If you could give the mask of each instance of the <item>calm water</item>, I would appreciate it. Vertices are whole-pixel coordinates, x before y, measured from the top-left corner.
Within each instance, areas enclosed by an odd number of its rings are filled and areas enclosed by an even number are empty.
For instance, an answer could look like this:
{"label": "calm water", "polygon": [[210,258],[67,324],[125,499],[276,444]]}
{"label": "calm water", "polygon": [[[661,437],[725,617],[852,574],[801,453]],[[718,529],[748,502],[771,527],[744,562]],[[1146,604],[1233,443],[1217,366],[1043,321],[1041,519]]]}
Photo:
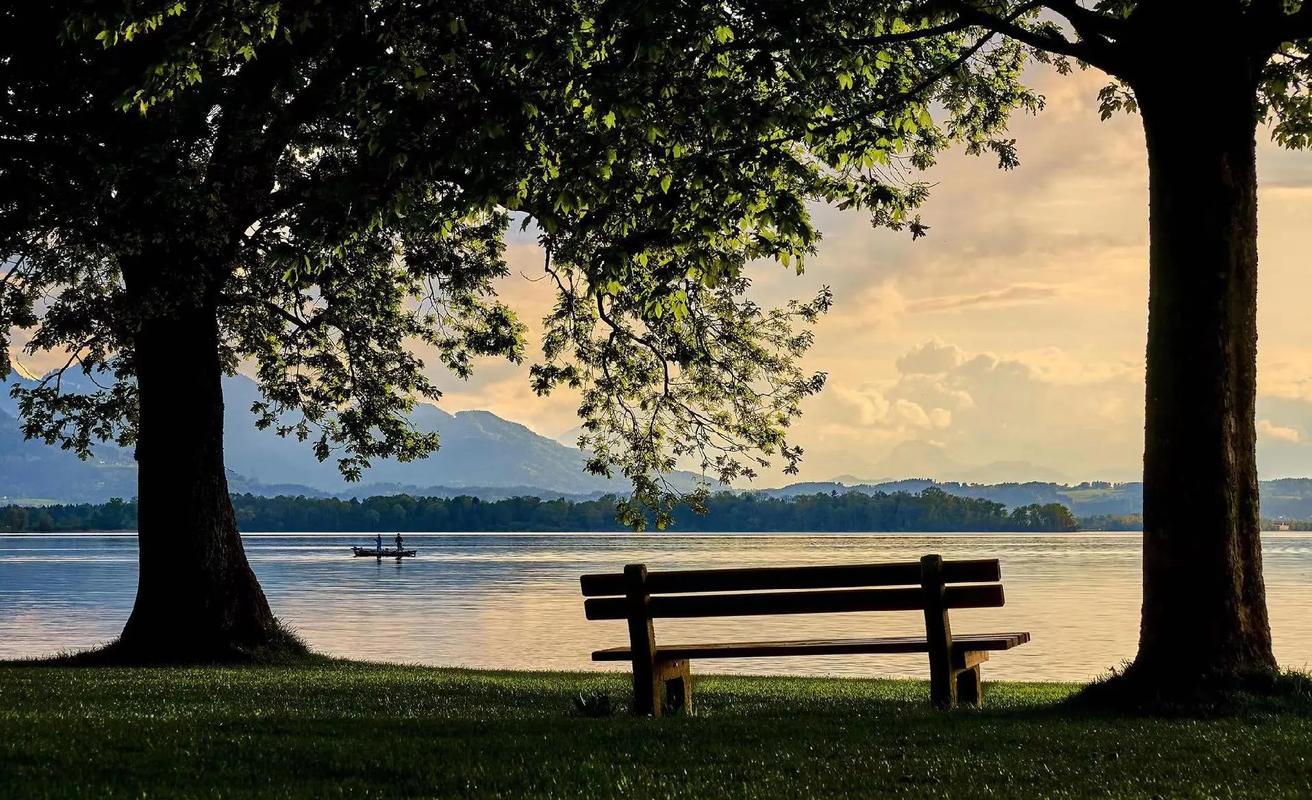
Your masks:
{"label": "calm water", "polygon": [[[948,558],[1000,557],[1008,602],[1004,608],[952,612],[956,632],[1030,630],[1033,643],[998,657],[986,667],[988,677],[1015,679],[1088,679],[1134,655],[1139,605],[1139,536],[1131,534],[1011,535],[679,535],[443,534],[406,536],[420,557],[401,563],[351,558],[349,544],[372,542],[372,535],[246,535],[249,557],[276,611],[317,650],[354,658],[493,668],[598,669],[587,656],[594,649],[626,643],[624,622],[585,622],[577,579],[584,572],[617,570],[627,562],[646,562],[652,569],[755,565],[830,564],[913,559],[934,551]],[[0,658],[40,655],[95,645],[116,635],[130,610],[136,585],[136,542],[132,535],[0,535]],[[1266,576],[1277,658],[1290,668],[1312,665],[1312,533],[1279,533],[1264,538]],[[922,630],[918,612],[657,621],[657,638],[668,642],[914,633]],[[728,672],[776,672],[863,675],[924,675],[923,656],[851,656],[703,662],[701,669]]]}

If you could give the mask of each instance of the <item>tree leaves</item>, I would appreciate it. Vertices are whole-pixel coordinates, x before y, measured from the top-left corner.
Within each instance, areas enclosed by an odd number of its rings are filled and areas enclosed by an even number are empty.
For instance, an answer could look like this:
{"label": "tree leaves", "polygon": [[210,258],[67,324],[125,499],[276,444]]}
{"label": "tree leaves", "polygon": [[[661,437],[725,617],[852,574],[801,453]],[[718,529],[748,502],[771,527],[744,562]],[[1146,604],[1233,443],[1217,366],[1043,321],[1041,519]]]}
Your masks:
{"label": "tree leaves", "polygon": [[[301,439],[356,478],[373,458],[419,458],[438,444],[404,421],[414,399],[441,394],[414,347],[423,342],[457,378],[470,374],[481,357],[525,358],[524,325],[496,296],[509,208],[537,225],[558,295],[530,381],[536,391],[578,390],[592,470],[629,476],[636,492],[623,514],[636,524],[642,507],[668,510],[677,497],[660,476],[687,460],[722,481],[749,477],[770,462],[794,470],[803,452],[786,438],[789,423],[825,379],[800,368],[813,325],[834,300],[829,294],[770,310],[752,302],[748,271],[769,260],[801,271],[820,240],[808,208],[826,201],[866,210],[876,224],[924,235],[916,210],[929,188],[913,177],[954,141],[1014,165],[1014,143],[1002,136],[1011,109],[1036,109],[1041,101],[1020,84],[1026,49],[949,23],[952,14],[916,4],[802,0],[714,3],[667,0],[632,5],[542,0],[462,3],[458,14],[431,4],[226,1],[202,5],[87,3],[73,17],[36,3],[0,11],[9,28],[26,32],[0,43],[0,74],[12,90],[0,109],[0,221],[0,247],[27,260],[22,291],[0,293],[0,321],[36,327],[34,349],[72,348],[83,365],[114,369],[118,382],[103,400],[130,396],[133,338],[139,319],[191,309],[219,315],[228,367],[254,366],[263,390],[256,421]],[[45,394],[34,400],[35,429],[86,447],[115,417],[130,437],[131,413],[126,402],[65,403],[62,411],[89,421],[73,431],[37,409],[64,403]],[[32,298],[67,286],[64,303],[37,310]]]}

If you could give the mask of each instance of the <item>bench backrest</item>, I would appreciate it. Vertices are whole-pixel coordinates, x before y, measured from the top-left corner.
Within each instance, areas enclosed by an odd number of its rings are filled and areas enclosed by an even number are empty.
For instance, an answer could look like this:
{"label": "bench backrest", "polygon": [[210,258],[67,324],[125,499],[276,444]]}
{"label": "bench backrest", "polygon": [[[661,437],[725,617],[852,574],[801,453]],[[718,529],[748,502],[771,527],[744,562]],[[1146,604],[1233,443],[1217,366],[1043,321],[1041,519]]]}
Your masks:
{"label": "bench backrest", "polygon": [[647,572],[644,564],[627,565],[623,573],[593,574],[580,578],[588,620],[631,619],[637,602],[648,619],[937,609],[995,607],[1005,605],[997,559],[946,561],[932,554],[916,562],[831,566],[780,567]]}

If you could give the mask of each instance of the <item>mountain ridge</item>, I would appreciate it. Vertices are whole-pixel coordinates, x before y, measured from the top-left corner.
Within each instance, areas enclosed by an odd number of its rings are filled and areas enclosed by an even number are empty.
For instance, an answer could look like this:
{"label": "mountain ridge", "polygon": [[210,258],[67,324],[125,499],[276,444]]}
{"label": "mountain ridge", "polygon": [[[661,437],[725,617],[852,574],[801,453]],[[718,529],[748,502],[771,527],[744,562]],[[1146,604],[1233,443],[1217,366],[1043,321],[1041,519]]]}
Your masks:
{"label": "mountain ridge", "polygon": [[[310,496],[360,497],[383,493],[417,492],[440,496],[475,491],[491,496],[510,496],[511,491],[548,497],[588,498],[629,492],[627,480],[593,475],[585,471],[586,454],[488,411],[473,409],[451,413],[428,403],[417,403],[409,418],[418,430],[439,433],[441,449],[427,458],[406,462],[378,458],[357,484],[344,481],[333,461],[318,462],[308,444],[256,429],[249,408],[260,396],[256,382],[241,375],[224,378],[225,414],[225,459],[233,492],[286,493]],[[22,440],[15,402],[5,390],[0,405],[0,498],[99,503],[115,496],[126,498],[135,496],[135,464],[131,452],[110,444],[98,444],[92,461],[81,462],[74,455],[42,443]],[[670,477],[681,489],[690,489],[702,479],[696,473],[680,472]],[[76,392],[83,376],[70,375],[65,382]],[[7,383],[32,383],[18,374],[11,374]]]}
{"label": "mountain ridge", "polygon": [[[225,448],[230,488],[235,493],[351,498],[390,494],[443,497],[467,494],[490,500],[530,496],[548,499],[590,500],[609,494],[628,494],[628,482],[590,475],[584,471],[585,453],[486,410],[471,409],[452,413],[427,403],[417,404],[411,418],[419,429],[439,432],[443,447],[430,458],[402,464],[391,459],[379,460],[359,483],[345,483],[332,462],[318,463],[306,444],[255,429],[248,407],[259,395],[253,380],[240,376],[225,379]],[[136,468],[131,451],[107,443],[96,446],[94,459],[83,462],[70,452],[21,437],[15,400],[0,391],[0,501],[103,502],[113,497],[130,498],[136,494]],[[933,487],[958,496],[991,500],[1010,507],[1059,502],[1081,517],[1141,513],[1142,483],[1097,481],[1074,484],[1047,479],[990,483],[916,478],[864,480],[844,474],[832,480],[799,482],[780,487],[742,490],[768,498],[821,493],[915,493]],[[1269,518],[1312,519],[1312,478],[1283,478],[1261,481],[1262,515]],[[690,472],[677,476],[687,489],[699,478]],[[950,461],[944,454],[928,454],[940,465]],[[12,374],[9,382],[28,380]]]}

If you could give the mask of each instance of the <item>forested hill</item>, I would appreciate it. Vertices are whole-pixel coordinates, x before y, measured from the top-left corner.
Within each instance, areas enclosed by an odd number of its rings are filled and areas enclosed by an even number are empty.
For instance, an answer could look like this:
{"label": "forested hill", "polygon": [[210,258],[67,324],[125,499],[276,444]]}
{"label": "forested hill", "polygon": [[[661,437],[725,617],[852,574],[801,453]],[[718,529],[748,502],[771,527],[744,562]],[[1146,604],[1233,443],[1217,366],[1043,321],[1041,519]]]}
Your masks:
{"label": "forested hill", "polygon": [[[775,489],[760,490],[762,494],[773,497],[788,497],[807,494],[860,492],[869,494],[903,492],[913,493],[932,487],[956,496],[982,498],[1013,507],[1026,505],[1058,503],[1065,506],[1081,520],[1091,517],[1139,516],[1142,508],[1143,486],[1138,482],[1120,483],[1093,481],[1072,485],[1042,481],[987,484],[941,482],[925,479],[906,479],[880,482],[817,482],[799,483]],[[1312,478],[1283,478],[1260,481],[1261,515],[1269,520],[1312,520]]]}
{"label": "forested hill", "polygon": [[[725,493],[711,497],[704,516],[680,507],[670,530],[678,532],[788,532],[1007,531],[1038,532],[1075,530],[1078,522],[1062,504],[1020,506],[1012,509],[988,500],[958,497],[931,487],[916,494],[903,492],[800,495],[787,499]],[[615,497],[584,501],[544,500],[528,497],[489,502],[466,496],[453,498],[381,496],[360,500],[295,497],[263,497],[245,494],[233,498],[240,528],[247,532],[479,532],[483,531],[600,532],[624,530],[615,522]],[[24,532],[136,529],[136,503],[113,500],[106,504],[59,505],[37,508],[10,506],[0,509],[0,530]]]}

